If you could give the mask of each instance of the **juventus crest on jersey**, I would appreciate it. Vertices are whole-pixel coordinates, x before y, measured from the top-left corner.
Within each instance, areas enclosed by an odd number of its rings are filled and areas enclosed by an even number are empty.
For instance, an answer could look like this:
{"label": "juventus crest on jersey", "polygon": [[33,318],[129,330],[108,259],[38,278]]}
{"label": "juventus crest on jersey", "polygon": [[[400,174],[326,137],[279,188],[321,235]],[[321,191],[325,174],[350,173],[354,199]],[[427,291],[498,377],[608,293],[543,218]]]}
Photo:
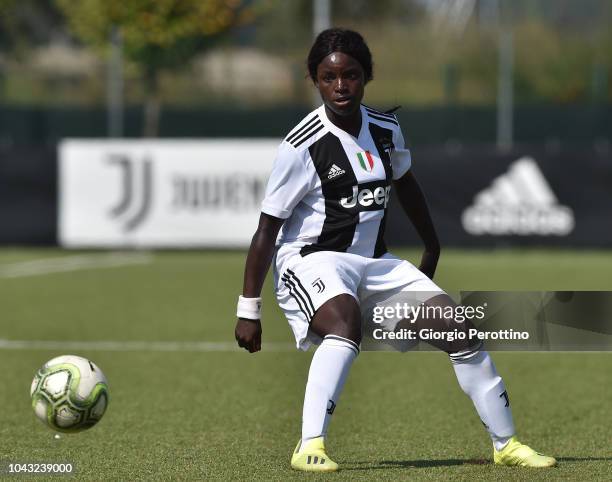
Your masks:
{"label": "juventus crest on jersey", "polygon": [[386,252],[384,237],[385,220],[392,180],[399,179],[411,166],[410,152],[405,148],[403,136],[395,115],[383,113],[361,105],[362,123],[357,139],[336,126],[328,119],[323,106],[310,113],[288,134],[279,147],[262,205],[262,212],[286,220],[277,240],[277,245],[283,249],[298,250],[302,256],[319,251],[334,251],[351,253],[369,257],[378,257]]}

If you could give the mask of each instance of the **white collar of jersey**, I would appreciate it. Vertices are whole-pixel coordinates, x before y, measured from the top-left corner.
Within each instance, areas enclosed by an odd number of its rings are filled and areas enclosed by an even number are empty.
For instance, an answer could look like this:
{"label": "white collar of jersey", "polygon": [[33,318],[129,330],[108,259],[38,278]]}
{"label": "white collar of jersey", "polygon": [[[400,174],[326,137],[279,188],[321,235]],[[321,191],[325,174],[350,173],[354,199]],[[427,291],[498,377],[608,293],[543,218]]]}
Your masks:
{"label": "white collar of jersey", "polygon": [[318,109],[318,113],[325,127],[333,133],[338,136],[343,136],[348,139],[352,139],[354,141],[362,137],[367,126],[368,122],[368,117],[367,112],[365,108],[362,104],[360,105],[361,117],[361,125],[359,134],[357,138],[356,138],[347,132],[341,129],[331,122],[327,116],[324,103]]}

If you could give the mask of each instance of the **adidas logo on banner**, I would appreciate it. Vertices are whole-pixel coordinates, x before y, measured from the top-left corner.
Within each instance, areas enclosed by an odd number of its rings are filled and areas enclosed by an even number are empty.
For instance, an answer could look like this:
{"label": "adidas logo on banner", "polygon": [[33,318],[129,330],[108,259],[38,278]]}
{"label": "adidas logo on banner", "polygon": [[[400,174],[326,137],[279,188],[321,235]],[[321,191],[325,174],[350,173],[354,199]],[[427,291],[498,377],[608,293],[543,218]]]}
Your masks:
{"label": "adidas logo on banner", "polygon": [[334,178],[343,174],[345,174],[345,170],[344,170],[340,168],[335,164],[334,163],[328,173],[328,179],[330,179]]}
{"label": "adidas logo on banner", "polygon": [[511,164],[507,172],[493,180],[492,185],[475,196],[473,205],[465,209],[462,215],[462,225],[467,232],[473,235],[548,235],[563,236],[569,234],[575,226],[574,214],[570,208],[559,204],[557,199],[534,159],[524,156]]}

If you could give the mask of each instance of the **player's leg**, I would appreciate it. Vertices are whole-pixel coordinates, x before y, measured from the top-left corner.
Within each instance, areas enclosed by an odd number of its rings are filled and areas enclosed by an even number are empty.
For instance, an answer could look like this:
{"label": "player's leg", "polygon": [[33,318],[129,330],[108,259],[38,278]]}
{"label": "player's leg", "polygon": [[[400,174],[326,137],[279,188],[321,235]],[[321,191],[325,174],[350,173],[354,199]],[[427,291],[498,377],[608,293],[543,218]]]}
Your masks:
{"label": "player's leg", "polygon": [[351,366],[359,351],[361,316],[358,304],[354,298],[347,294],[341,294],[329,300],[318,309],[311,323],[311,330],[323,339],[312,358],[304,399],[302,423],[302,438],[295,450],[291,463],[292,467],[299,470],[316,471],[330,471],[337,470],[337,464],[331,460],[325,451],[324,441],[331,416],[334,412]]}
{"label": "player's leg", "polygon": [[334,411],[348,374],[350,368],[359,351],[359,345],[361,341],[361,315],[359,306],[354,298],[347,294],[342,294],[326,302],[317,312],[311,322],[311,330],[324,339],[313,356],[309,373],[304,402],[302,436],[303,441],[326,435],[330,418]]}
{"label": "player's leg", "polygon": [[[426,342],[448,353],[452,362],[460,386],[471,399],[495,446],[494,457],[495,462],[507,465],[546,466],[554,465],[555,461],[552,457],[542,456],[514,439],[515,430],[507,391],[488,353],[483,350],[479,340],[466,338],[428,339]],[[427,306],[436,307],[456,306],[454,302],[432,281],[411,264],[388,254],[382,258],[372,261],[364,277],[364,293],[359,294],[363,304],[368,304],[368,298],[377,299],[377,306],[383,306],[387,303],[400,302],[403,294],[410,304],[424,302]],[[400,320],[393,329],[409,328],[417,333],[422,329],[434,331],[461,332],[468,333],[473,326],[469,320],[461,322],[441,316],[428,316],[410,320]],[[381,301],[380,294],[385,294],[387,301]],[[430,310],[435,314],[445,310]]]}
{"label": "player's leg", "polygon": [[[491,437],[494,445],[498,450],[507,444],[511,437],[515,435],[515,429],[507,391],[503,381],[497,372],[494,364],[489,354],[482,349],[482,343],[477,339],[470,340],[466,335],[465,339],[426,341],[434,346],[448,353],[461,388],[471,399],[481,420]],[[418,329],[425,329],[433,331],[450,333],[457,332],[467,333],[473,326],[468,319],[458,323],[454,318],[432,317],[422,317],[417,320]],[[447,307],[456,305],[452,299],[446,294],[440,294],[426,301],[425,305],[433,307]]]}
{"label": "player's leg", "polygon": [[[517,441],[508,392],[488,352],[482,349],[482,343],[475,339],[466,338],[450,342],[438,341],[432,344],[448,353],[461,388],[471,399],[480,418],[491,438],[494,446],[494,460],[496,464],[538,467],[549,467],[555,465],[555,459],[537,453],[527,446]],[[451,318],[438,318],[434,317],[417,320],[418,328],[427,328],[435,331],[462,332],[467,333],[473,326],[469,319],[459,322]],[[440,307],[455,306],[454,301],[444,293],[425,301],[426,306]]]}
{"label": "player's leg", "polygon": [[[358,353],[361,340],[361,314],[356,296],[360,268],[354,255],[315,253],[296,263],[281,276],[277,296],[295,334],[300,348],[305,349],[312,343],[319,343],[311,362],[304,398],[302,425],[302,436],[292,456],[291,466],[296,469],[310,471],[334,471],[338,467],[325,453],[324,441],[331,416],[334,412],[351,366]],[[292,311],[292,306],[302,308]]]}

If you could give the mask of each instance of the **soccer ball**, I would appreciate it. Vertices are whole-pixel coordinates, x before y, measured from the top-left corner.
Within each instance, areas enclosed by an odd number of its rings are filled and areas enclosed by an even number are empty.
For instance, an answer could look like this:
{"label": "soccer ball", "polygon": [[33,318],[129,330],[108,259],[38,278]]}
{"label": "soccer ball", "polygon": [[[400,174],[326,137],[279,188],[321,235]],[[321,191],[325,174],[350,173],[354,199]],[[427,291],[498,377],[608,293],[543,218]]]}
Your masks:
{"label": "soccer ball", "polygon": [[109,391],[107,381],[103,373],[97,365],[81,356],[65,355],[54,358],[46,363],[36,374],[32,382],[30,393],[32,400],[32,406],[37,417],[44,423],[54,430],[62,432],[78,432],[94,426],[102,417],[106,410],[109,399]]}

